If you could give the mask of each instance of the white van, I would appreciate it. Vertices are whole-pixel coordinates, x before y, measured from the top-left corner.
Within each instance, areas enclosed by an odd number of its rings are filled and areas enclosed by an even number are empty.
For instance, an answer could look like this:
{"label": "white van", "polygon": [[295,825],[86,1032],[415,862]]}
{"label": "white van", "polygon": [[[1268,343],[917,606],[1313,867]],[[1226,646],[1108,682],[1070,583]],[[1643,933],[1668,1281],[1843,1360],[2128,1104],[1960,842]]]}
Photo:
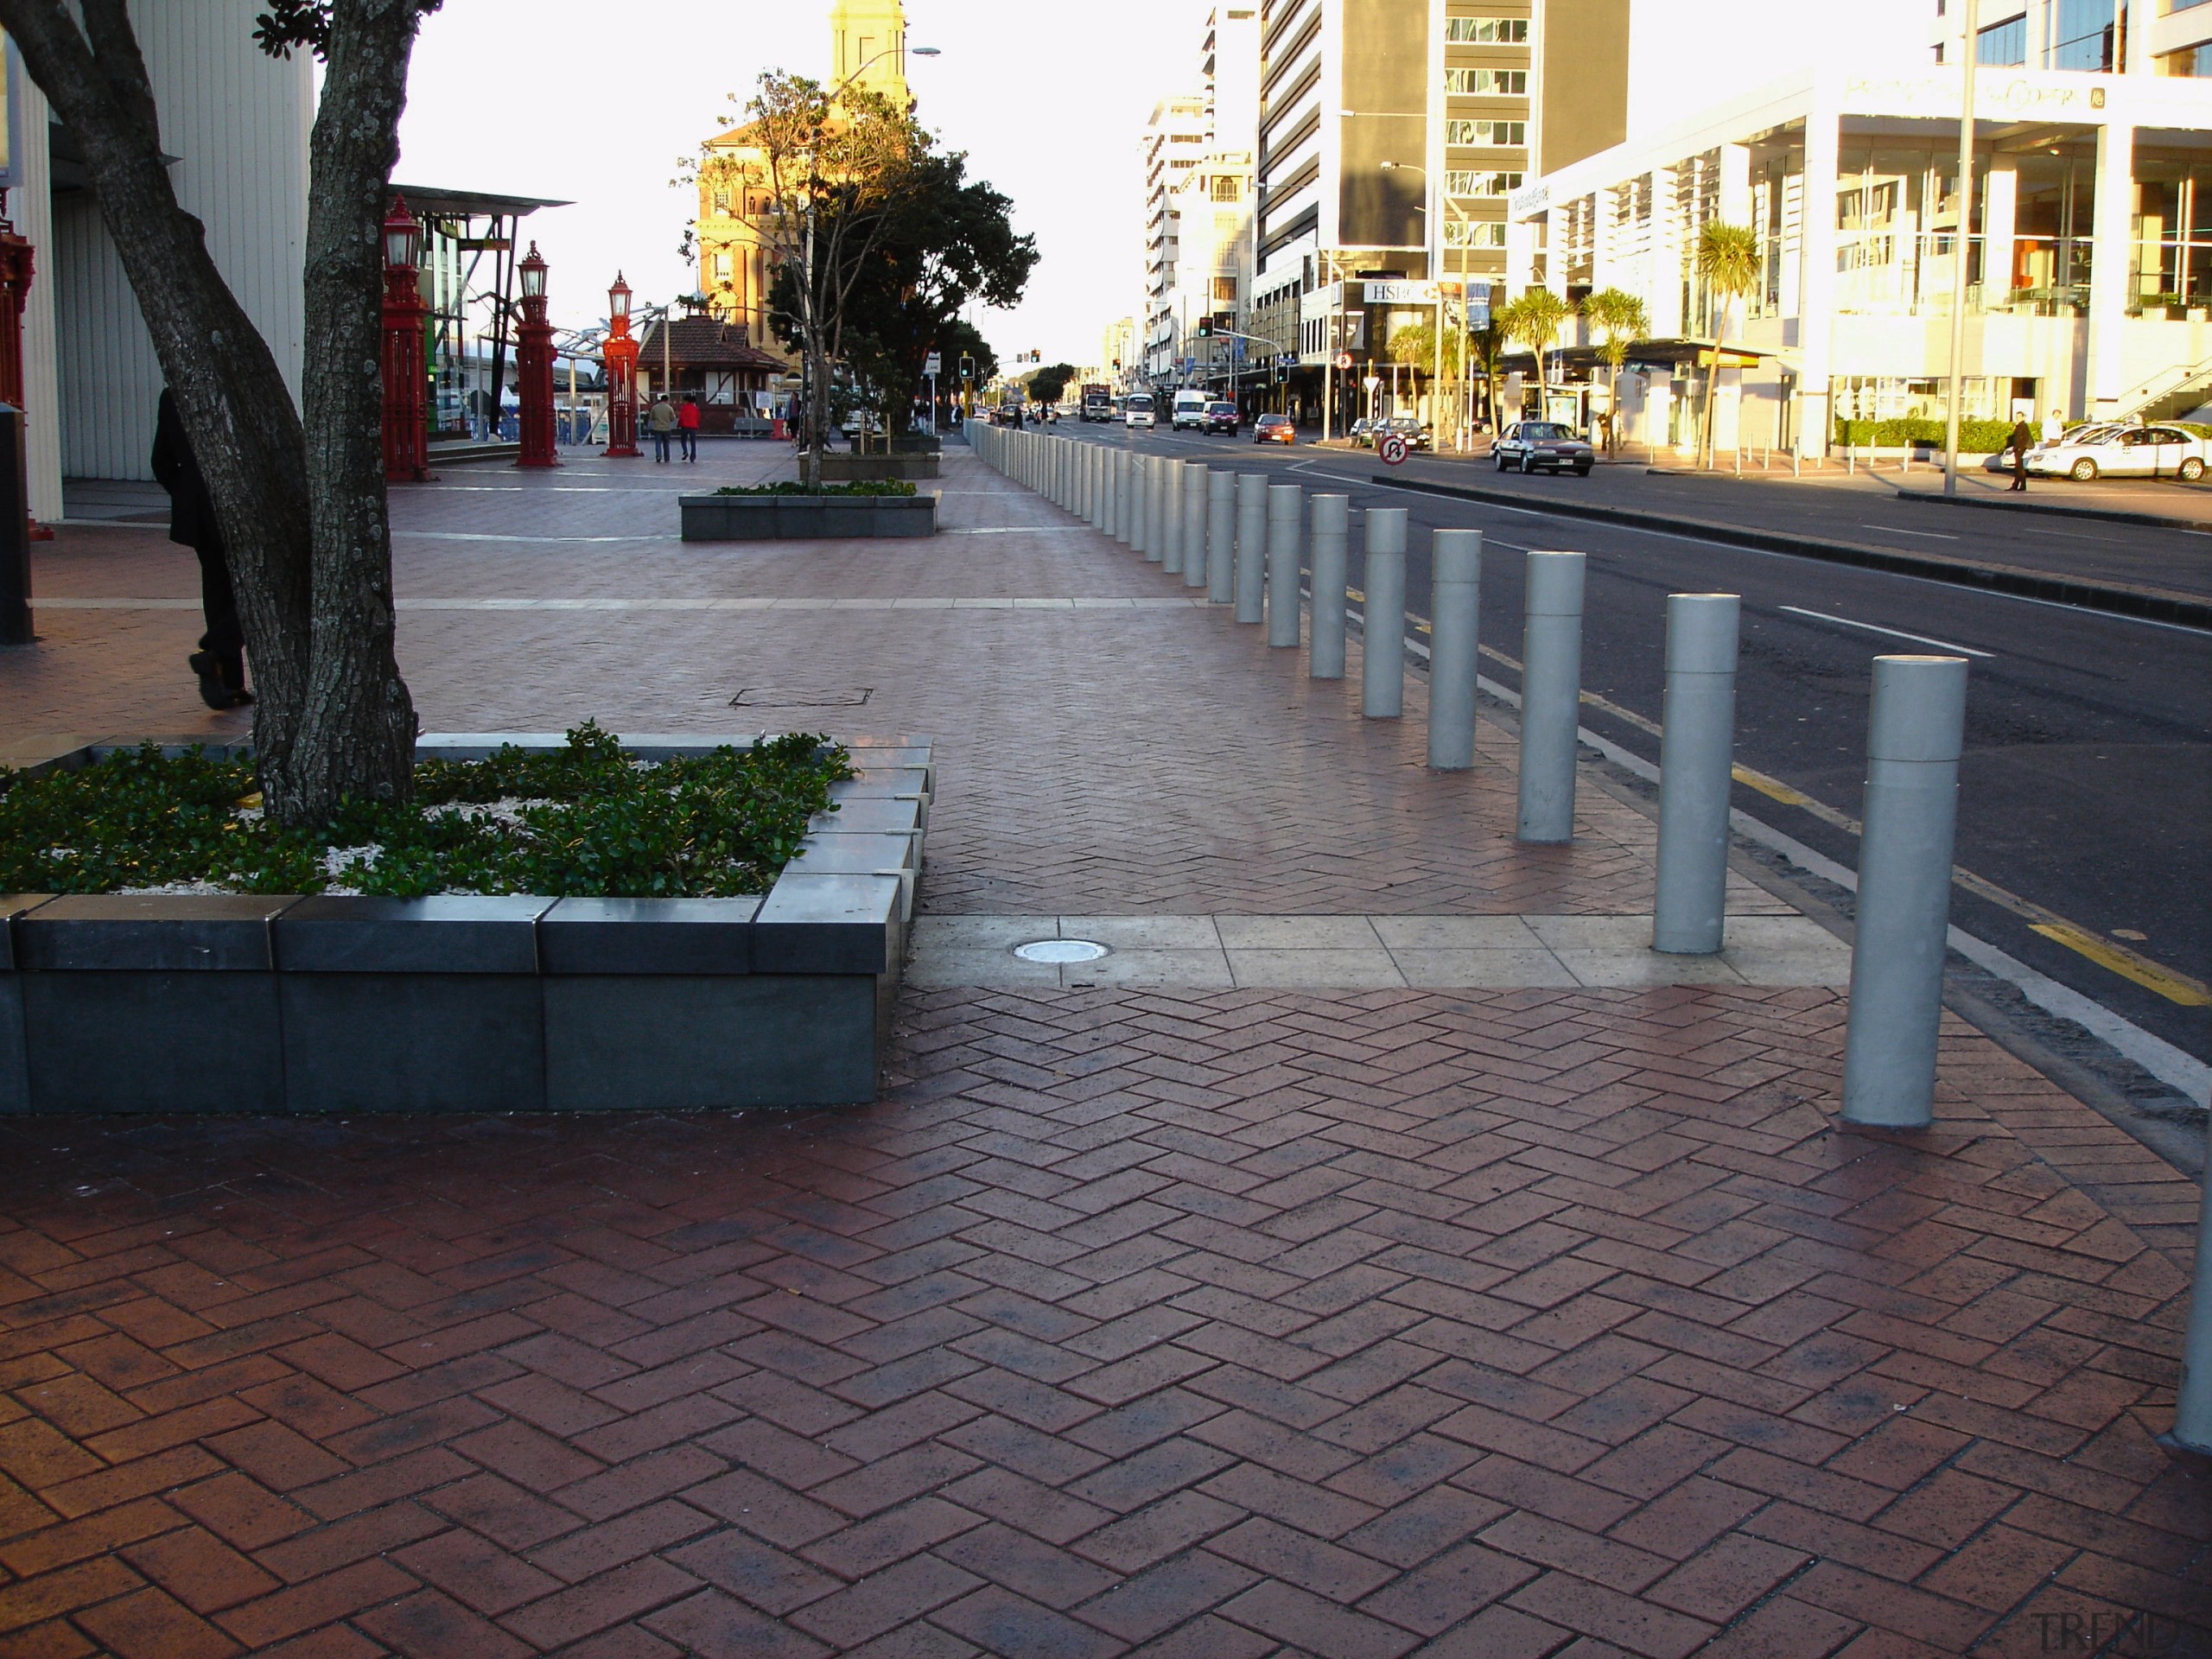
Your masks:
{"label": "white van", "polygon": [[1153,399],[1148,394],[1130,394],[1126,399],[1123,416],[1125,429],[1153,429],[1156,425]]}
{"label": "white van", "polygon": [[1171,430],[1181,430],[1187,427],[1196,429],[1203,427],[1206,405],[1211,400],[1208,393],[1201,390],[1184,389],[1175,392],[1172,414]]}

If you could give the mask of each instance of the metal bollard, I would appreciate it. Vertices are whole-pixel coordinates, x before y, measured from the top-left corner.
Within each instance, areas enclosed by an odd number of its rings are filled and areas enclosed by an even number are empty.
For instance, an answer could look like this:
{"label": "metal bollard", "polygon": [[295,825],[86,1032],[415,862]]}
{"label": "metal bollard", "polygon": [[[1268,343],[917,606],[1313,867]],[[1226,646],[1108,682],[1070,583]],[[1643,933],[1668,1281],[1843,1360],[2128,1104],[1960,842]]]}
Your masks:
{"label": "metal bollard", "polygon": [[1207,591],[1210,604],[1229,604],[1233,595],[1236,479],[1232,473],[1215,469],[1207,474],[1208,501],[1207,528]]}
{"label": "metal bollard", "polygon": [[1316,494],[1312,506],[1311,559],[1312,567],[1309,673],[1313,678],[1341,680],[1345,675],[1349,510],[1347,495]]}
{"label": "metal bollard", "polygon": [[1402,508],[1370,508],[1363,514],[1364,550],[1362,715],[1369,719],[1401,717],[1405,671],[1406,510]]}
{"label": "metal bollard", "polygon": [[1133,519],[1132,549],[1142,554],[1147,562],[1159,563],[1156,543],[1152,457],[1139,454],[1131,456]]}
{"label": "metal bollard", "polygon": [[1108,505],[1109,519],[1108,529],[1116,542],[1126,547],[1131,543],[1131,512],[1129,503],[1129,457],[1125,450],[1109,451]]}
{"label": "metal bollard", "polygon": [[1266,567],[1268,645],[1272,647],[1295,647],[1300,642],[1300,524],[1303,493],[1300,486],[1270,484],[1268,487],[1268,531]]}
{"label": "metal bollard", "polygon": [[1967,664],[1963,658],[1887,655],[1875,658],[1842,1092],[1842,1116],[1847,1122],[1897,1128],[1925,1127],[1931,1122],[1956,817],[1958,762],[1962,750]]}
{"label": "metal bollard", "polygon": [[[2202,1184],[2190,1306],[2183,1349],[2175,1422],[2166,1441],[2202,1452],[2212,1452],[2212,1179]],[[2208,1152],[2212,1154],[2212,1126],[2208,1126]]]}
{"label": "metal bollard", "polygon": [[1531,551],[1526,560],[1522,684],[1516,836],[1521,841],[1561,844],[1572,841],[1575,797],[1585,556],[1581,552]]}
{"label": "metal bollard", "polygon": [[1437,769],[1464,770],[1474,765],[1482,534],[1471,529],[1438,529],[1432,543],[1431,645],[1427,765]]}
{"label": "metal bollard", "polygon": [[1184,563],[1180,464],[1170,458],[1162,457],[1158,463],[1160,507],[1159,547],[1163,574],[1180,575]]}
{"label": "metal bollard", "polygon": [[1724,943],[1734,701],[1740,605],[1738,595],[1676,594],[1668,599],[1658,835],[1653,949],[1664,954],[1703,955],[1719,952]]}
{"label": "metal bollard", "polygon": [[1179,467],[1182,499],[1183,584],[1189,588],[1203,588],[1207,585],[1208,556],[1208,471],[1204,461],[1187,461]]}
{"label": "metal bollard", "polygon": [[1259,625],[1264,619],[1264,581],[1268,482],[1263,474],[1239,474],[1237,480],[1236,524],[1234,581],[1236,622]]}

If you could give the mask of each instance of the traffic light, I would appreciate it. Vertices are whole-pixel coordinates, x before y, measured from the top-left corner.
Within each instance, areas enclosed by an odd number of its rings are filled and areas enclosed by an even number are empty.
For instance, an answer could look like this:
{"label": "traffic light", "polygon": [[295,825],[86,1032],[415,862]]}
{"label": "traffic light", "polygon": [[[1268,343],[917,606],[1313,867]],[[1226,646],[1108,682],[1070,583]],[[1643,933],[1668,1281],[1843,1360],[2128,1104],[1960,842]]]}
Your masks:
{"label": "traffic light", "polygon": [[1209,315],[1200,320],[1198,329],[1198,337],[1210,339],[1212,335],[1214,327],[1214,319]]}
{"label": "traffic light", "polygon": [[964,381],[971,381],[974,376],[974,360],[970,355],[963,353],[959,360],[959,371],[961,378]]}

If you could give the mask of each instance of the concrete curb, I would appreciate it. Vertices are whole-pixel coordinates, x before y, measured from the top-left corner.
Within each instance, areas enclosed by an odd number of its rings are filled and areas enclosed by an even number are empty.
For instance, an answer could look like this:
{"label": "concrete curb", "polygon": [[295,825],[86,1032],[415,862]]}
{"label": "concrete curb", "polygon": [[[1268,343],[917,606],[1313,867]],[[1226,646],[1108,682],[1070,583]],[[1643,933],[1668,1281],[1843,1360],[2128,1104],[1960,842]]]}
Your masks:
{"label": "concrete curb", "polygon": [[1602,521],[1688,536],[1758,550],[1915,576],[1953,585],[2054,601],[2104,613],[2212,628],[2212,601],[2161,589],[2084,582],[2020,568],[1906,552],[1633,509],[1433,482],[1411,477],[1374,475],[1371,483],[1535,512]]}
{"label": "concrete curb", "polygon": [[1931,492],[1898,488],[1897,499],[1922,504],[2044,515],[2152,527],[2198,534],[2212,534],[2212,521],[2179,518],[2160,514],[2114,509],[2055,505],[2035,505],[1999,498],[1948,496]]}

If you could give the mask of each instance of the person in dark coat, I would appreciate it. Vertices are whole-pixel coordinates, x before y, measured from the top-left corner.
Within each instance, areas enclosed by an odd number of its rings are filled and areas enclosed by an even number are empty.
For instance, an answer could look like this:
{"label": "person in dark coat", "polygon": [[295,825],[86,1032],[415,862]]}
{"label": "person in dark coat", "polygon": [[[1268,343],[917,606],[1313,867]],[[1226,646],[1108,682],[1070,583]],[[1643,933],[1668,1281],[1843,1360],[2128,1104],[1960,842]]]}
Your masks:
{"label": "person in dark coat", "polygon": [[156,477],[172,498],[170,540],[193,548],[200,562],[205,632],[187,664],[197,677],[203,702],[211,709],[222,709],[254,701],[245,684],[243,636],[222,539],[207,488],[168,389],[161,392],[151,465]]}
{"label": "person in dark coat", "polygon": [[2009,446],[2012,449],[2013,480],[2009,489],[2012,492],[2024,493],[2027,487],[2025,461],[2027,452],[2037,442],[2035,433],[2024,416],[2018,420],[2009,439]]}

